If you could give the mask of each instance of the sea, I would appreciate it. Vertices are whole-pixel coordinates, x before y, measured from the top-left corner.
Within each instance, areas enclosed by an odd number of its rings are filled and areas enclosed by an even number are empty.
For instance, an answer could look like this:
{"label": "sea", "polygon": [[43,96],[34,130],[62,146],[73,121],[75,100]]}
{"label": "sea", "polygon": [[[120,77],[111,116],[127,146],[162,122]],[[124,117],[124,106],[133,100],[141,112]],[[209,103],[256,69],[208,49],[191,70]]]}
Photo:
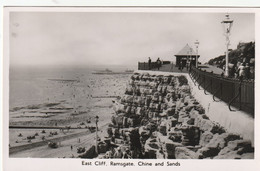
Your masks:
{"label": "sea", "polygon": [[[88,66],[84,67],[68,66],[64,67],[60,66],[51,67],[53,66],[43,67],[10,67],[9,72],[9,110],[18,107],[24,107],[32,105],[36,105],[46,103],[50,103],[64,101],[68,101],[76,103],[78,102],[87,101],[89,97],[107,95],[119,95],[123,92],[110,92],[106,90],[111,86],[116,86],[119,84],[126,83],[129,78],[131,74],[100,75],[92,74],[93,71],[103,70],[108,69],[116,72],[120,71],[124,71],[127,69],[136,70],[135,66],[101,66]],[[62,80],[72,80],[70,81],[60,81]],[[102,92],[103,89],[106,92]]]}

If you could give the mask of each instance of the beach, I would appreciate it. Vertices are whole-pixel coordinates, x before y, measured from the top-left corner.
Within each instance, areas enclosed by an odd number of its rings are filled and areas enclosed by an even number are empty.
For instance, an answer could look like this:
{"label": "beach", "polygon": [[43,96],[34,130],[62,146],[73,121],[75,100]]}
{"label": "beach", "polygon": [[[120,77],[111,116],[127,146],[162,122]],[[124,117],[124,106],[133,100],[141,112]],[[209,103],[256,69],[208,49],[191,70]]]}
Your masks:
{"label": "beach", "polygon": [[[10,92],[9,135],[10,157],[71,157],[73,153],[71,146],[76,150],[77,146],[86,146],[94,144],[94,139],[89,128],[95,128],[95,116],[99,117],[98,123],[100,135],[110,121],[113,113],[112,105],[114,100],[124,92],[126,84],[130,76],[129,74],[105,75],[95,75],[91,73],[93,69],[70,69],[56,69],[32,72],[28,70],[22,71],[10,71]],[[61,147],[56,149],[48,148],[47,142],[52,140],[61,143]],[[34,148],[27,148],[28,144],[32,146],[36,144]],[[20,147],[18,150],[12,150],[10,149]],[[44,153],[39,149],[43,149]]]}

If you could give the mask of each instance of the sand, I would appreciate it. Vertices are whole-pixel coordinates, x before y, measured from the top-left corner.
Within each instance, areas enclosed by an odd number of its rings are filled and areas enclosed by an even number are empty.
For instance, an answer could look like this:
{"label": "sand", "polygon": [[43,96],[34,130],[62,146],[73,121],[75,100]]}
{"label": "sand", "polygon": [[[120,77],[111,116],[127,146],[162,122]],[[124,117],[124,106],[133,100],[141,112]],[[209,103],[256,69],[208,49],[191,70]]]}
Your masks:
{"label": "sand", "polygon": [[[95,116],[99,117],[98,125],[100,129],[99,134],[104,134],[107,124],[110,123],[111,117],[114,113],[112,106],[113,102],[111,101],[116,99],[116,96],[121,96],[124,92],[126,83],[129,79],[130,75],[115,75],[100,76],[96,75],[91,78],[81,78],[79,83],[77,82],[71,83],[67,87],[67,83],[57,82],[49,80],[52,88],[55,87],[56,92],[52,95],[48,94],[47,100],[42,103],[30,105],[26,105],[10,108],[9,126],[42,127],[48,127],[52,128],[59,127],[64,127],[79,128],[61,131],[60,129],[45,129],[45,133],[40,132],[44,129],[9,129],[9,143],[10,149],[15,148],[19,148],[15,152],[10,154],[10,157],[35,157],[39,158],[44,157],[52,158],[77,156],[76,149],[79,146],[86,147],[95,144],[95,133],[91,133],[86,127],[95,127]],[[46,138],[43,140],[47,142],[53,140],[61,142],[61,146],[56,149],[49,148],[46,144],[38,143],[43,141],[42,136]],[[28,143],[27,136],[32,136],[38,133],[38,135]],[[31,144],[33,148],[29,149],[21,147],[28,145],[26,144]],[[54,132],[56,131],[59,135],[50,135],[50,132]],[[61,139],[66,136],[66,140]],[[80,135],[75,137],[76,133]],[[18,136],[21,132],[22,136]],[[73,150],[71,150],[71,146],[73,146]],[[58,91],[59,97],[57,94]]]}

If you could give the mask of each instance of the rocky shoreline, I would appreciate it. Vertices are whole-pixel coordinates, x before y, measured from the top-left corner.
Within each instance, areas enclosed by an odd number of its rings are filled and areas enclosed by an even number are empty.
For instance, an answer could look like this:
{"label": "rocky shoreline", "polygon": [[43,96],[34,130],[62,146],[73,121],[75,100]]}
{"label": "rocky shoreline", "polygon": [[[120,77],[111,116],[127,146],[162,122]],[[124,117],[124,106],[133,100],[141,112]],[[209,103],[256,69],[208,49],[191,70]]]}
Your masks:
{"label": "rocky shoreline", "polygon": [[[186,76],[162,75],[156,74],[152,75],[148,73],[134,73],[131,78],[128,84],[124,95],[116,101],[114,101],[114,109],[116,114],[112,116],[110,125],[107,130],[107,135],[103,140],[98,143],[98,158],[132,158],[155,159],[254,159],[254,149],[250,141],[243,139],[240,135],[227,132],[224,128],[217,123],[210,120],[205,113],[205,109],[200,104],[191,94]],[[97,157],[94,154],[94,146],[78,157],[85,158],[92,158]]]}

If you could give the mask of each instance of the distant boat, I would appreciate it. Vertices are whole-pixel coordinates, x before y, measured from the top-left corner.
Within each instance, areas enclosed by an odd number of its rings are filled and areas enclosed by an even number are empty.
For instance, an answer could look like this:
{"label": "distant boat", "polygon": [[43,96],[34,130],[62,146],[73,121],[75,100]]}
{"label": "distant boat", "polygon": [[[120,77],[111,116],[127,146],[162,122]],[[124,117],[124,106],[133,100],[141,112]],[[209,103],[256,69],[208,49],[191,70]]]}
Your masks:
{"label": "distant boat", "polygon": [[92,74],[131,74],[135,71],[133,70],[128,69],[122,72],[115,72],[111,70],[107,69],[104,70],[94,71],[93,70]]}

